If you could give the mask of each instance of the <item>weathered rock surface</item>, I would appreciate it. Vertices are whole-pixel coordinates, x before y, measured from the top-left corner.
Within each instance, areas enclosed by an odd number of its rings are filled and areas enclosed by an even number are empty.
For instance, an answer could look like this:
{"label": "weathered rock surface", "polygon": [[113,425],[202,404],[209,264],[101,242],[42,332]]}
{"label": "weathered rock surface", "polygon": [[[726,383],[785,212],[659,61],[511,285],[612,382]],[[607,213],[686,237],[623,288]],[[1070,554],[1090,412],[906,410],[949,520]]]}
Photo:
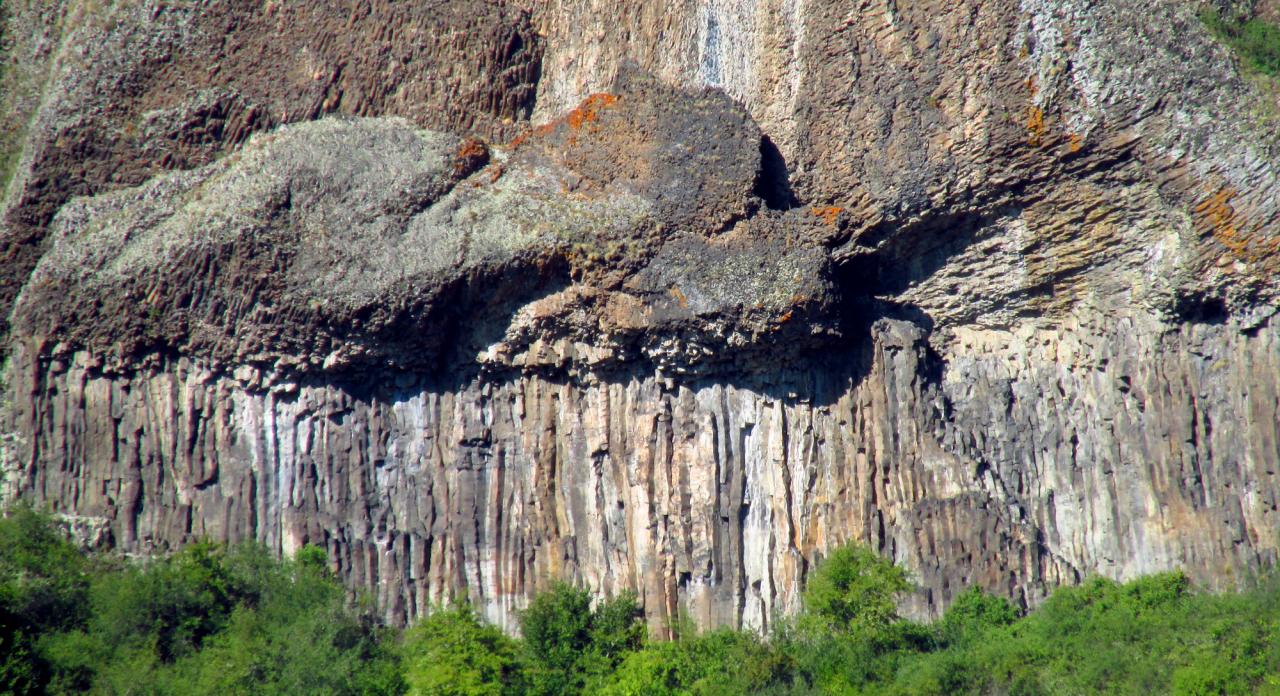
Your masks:
{"label": "weathered rock surface", "polygon": [[4,175],[2,251],[6,270],[0,277],[0,305],[5,313],[43,249],[46,229],[58,208],[69,199],[136,185],[162,172],[199,166],[243,144],[252,133],[329,114],[405,116],[423,127],[453,130],[493,138],[514,137],[518,121],[531,113],[541,62],[541,43],[525,11],[501,2],[438,0],[420,3],[329,1],[313,2],[264,2],[241,0],[194,3],[76,0],[17,0],[9,9],[9,35],[15,46],[0,115],[0,133],[26,139],[11,176]]}
{"label": "weathered rock surface", "polygon": [[[173,351],[231,365],[264,365],[285,378],[320,370],[464,368],[486,349],[510,352],[529,342],[565,337],[561,318],[534,332],[537,309],[509,339],[490,347],[511,312],[539,297],[568,292],[579,303],[603,305],[592,325],[579,327],[604,343],[635,339],[656,356],[655,339],[680,344],[677,328],[791,334],[785,314],[831,304],[830,262],[821,246],[840,231],[805,211],[769,214],[755,193],[761,135],[744,112],[718,91],[683,93],[641,80],[616,95],[602,95],[489,162],[483,143],[417,130],[401,119],[322,120],[254,137],[244,149],[207,167],[161,176],[140,187],[68,203],[50,228],[51,247],[29,279],[13,313],[14,331],[111,356],[111,369],[125,369],[140,354]],[[744,345],[779,339],[755,336],[740,339]],[[806,336],[821,327],[795,321]],[[115,317],[111,323],[91,320],[100,313]]]}
{"label": "weathered rock surface", "polygon": [[[2,494],[28,496],[108,526],[117,547],[153,553],[197,537],[258,539],[283,552],[320,543],[351,583],[374,589],[392,618],[409,618],[461,591],[505,626],[532,591],[559,576],[607,593],[636,588],[655,627],[683,609],[701,623],[764,627],[776,611],[794,609],[805,572],[829,548],[848,539],[866,540],[916,572],[911,611],[929,614],[972,583],[1033,604],[1054,586],[1097,572],[1119,578],[1180,566],[1207,587],[1227,586],[1276,561],[1280,454],[1280,193],[1277,127],[1266,101],[1180,2],[836,3],[720,0],[606,12],[572,0],[528,7],[452,2],[419,11],[392,5],[214,3],[201,11],[122,3],[111,26],[59,30],[98,37],[75,66],[61,48],[8,195],[6,235],[31,242],[4,267],[13,287]],[[257,103],[311,103],[313,108],[198,138],[198,154],[176,158],[174,147],[206,131],[171,118],[173,138],[139,137],[109,149],[57,145],[107,138],[149,100],[193,79],[172,47],[198,47],[231,21],[251,47],[283,12],[312,27],[297,40],[338,72],[317,91],[270,83],[300,53],[215,49],[190,63]],[[336,42],[335,17],[378,40]],[[431,88],[446,65],[473,91]],[[171,48],[121,54],[122,40]],[[414,31],[432,36],[423,49],[404,45]]]}

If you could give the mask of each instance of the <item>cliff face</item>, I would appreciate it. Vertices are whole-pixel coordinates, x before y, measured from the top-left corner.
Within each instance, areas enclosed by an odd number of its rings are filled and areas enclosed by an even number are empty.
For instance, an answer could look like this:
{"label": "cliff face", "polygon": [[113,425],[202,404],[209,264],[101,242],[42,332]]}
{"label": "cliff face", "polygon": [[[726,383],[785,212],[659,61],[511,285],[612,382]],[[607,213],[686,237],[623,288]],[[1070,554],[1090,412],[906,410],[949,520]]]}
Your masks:
{"label": "cliff face", "polygon": [[[1276,97],[1240,74],[1183,3],[699,2],[612,12],[577,0],[530,6],[444,1],[413,9],[378,3],[216,3],[198,9],[123,2],[89,19],[78,3],[15,5],[9,28],[46,27],[11,57],[39,99],[10,89],[4,124],[25,123],[4,209],[9,342],[3,490],[109,523],[115,545],[129,552],[157,552],[193,538],[257,539],[283,552],[319,543],[351,583],[374,590],[391,618],[405,619],[462,592],[504,626],[534,590],[560,577],[605,593],[637,589],[654,626],[685,610],[701,624],[767,625],[776,611],[793,609],[806,569],[834,544],[863,539],[913,569],[919,588],[908,609],[929,614],[971,583],[1033,604],[1054,586],[1097,573],[1120,578],[1179,566],[1208,587],[1227,586],[1275,562],[1280,431],[1280,335],[1275,320],[1280,259]],[[268,40],[271,26],[298,26],[283,47]]]}

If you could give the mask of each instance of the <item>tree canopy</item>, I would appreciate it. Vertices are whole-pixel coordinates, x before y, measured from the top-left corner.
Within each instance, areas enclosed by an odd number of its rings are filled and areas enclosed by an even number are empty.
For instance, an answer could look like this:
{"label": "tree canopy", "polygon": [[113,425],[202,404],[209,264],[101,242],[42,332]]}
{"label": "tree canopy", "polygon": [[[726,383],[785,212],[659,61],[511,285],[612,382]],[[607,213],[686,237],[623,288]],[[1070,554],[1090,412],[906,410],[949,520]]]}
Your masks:
{"label": "tree canopy", "polygon": [[922,624],[899,615],[899,599],[911,588],[909,574],[864,545],[836,548],[810,572],[798,617],[776,617],[770,636],[725,628],[700,633],[680,620],[670,640],[650,639],[635,595],[600,598],[566,583],[553,583],[518,616],[522,637],[507,636],[464,603],[439,608],[403,632],[385,627],[372,604],[345,591],[331,572],[323,550],[306,546],[293,559],[277,560],[260,546],[195,543],[170,556],[139,563],[77,550],[48,515],[17,507],[0,520],[0,693],[191,694],[403,694],[452,696],[598,694],[605,696],[726,696],[740,694],[1219,694],[1280,693],[1280,587],[1271,579],[1245,591],[1214,594],[1197,591],[1181,572],[1157,574],[1123,584],[1097,577],[1056,592],[1036,610],[1025,614],[1007,600],[971,588],[961,593],[939,620]]}

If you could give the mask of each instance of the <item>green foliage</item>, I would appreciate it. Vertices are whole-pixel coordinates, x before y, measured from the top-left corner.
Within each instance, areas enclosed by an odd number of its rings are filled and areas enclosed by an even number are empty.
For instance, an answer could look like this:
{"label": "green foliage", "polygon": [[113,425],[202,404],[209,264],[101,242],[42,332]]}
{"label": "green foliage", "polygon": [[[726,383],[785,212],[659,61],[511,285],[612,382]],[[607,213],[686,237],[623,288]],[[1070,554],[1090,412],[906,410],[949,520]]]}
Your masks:
{"label": "green foliage", "polygon": [[85,560],[78,550],[59,533],[46,517],[25,506],[13,509],[0,523],[0,693],[26,693],[35,691],[50,678],[50,665],[38,649],[37,643],[42,632],[73,627],[88,617],[85,608],[89,586]]}
{"label": "green foliage", "polygon": [[131,646],[142,640],[149,641],[159,661],[168,663],[199,649],[204,639],[224,627],[235,607],[242,601],[256,601],[262,590],[234,573],[223,549],[203,542],[189,546],[174,556],[141,569],[129,567],[100,577],[94,584],[92,595],[94,613],[89,629],[110,646]]}
{"label": "green foliage", "polygon": [[0,522],[0,643],[0,693],[294,694],[298,693],[393,694],[405,690],[387,635],[366,608],[350,607],[344,590],[326,568],[323,552],[304,549],[294,561],[277,561],[259,546],[224,547],[205,543],[193,544],[170,557],[139,566],[88,558],[69,543],[48,517],[20,507]]}
{"label": "green foliage", "polygon": [[1200,13],[1200,18],[1214,35],[1233,49],[1251,69],[1269,76],[1280,76],[1280,27],[1256,18],[1247,19],[1240,17],[1224,16],[1215,10],[1207,9]]}
{"label": "green foliage", "polygon": [[690,696],[849,694],[1280,694],[1280,587],[1275,580],[1250,591],[1215,595],[1196,592],[1183,573],[1163,573],[1123,583],[1097,578],[1056,592],[1038,609],[1022,617],[1009,601],[971,589],[960,594],[942,618],[928,625],[905,620],[896,613],[896,600],[908,587],[906,573],[865,547],[838,548],[815,570],[804,593],[804,611],[793,620],[774,619],[770,638],[728,629],[699,634],[682,624],[673,640],[646,641],[639,605],[630,594],[594,604],[589,592],[559,583],[535,598],[521,617],[523,639],[515,639],[484,623],[468,605],[438,609],[399,638],[376,621],[371,606],[350,603],[319,548],[303,548],[292,561],[275,560],[262,547],[198,544],[142,566],[81,554],[47,516],[19,507],[0,520],[0,693],[301,694],[541,695]]}
{"label": "green foliage", "polygon": [[684,694],[703,696],[764,693],[785,683],[789,667],[787,659],[754,634],[723,629],[692,637],[681,637],[674,641],[659,641],[648,644],[644,649],[628,655],[597,691],[601,696],[674,696]]}
{"label": "green foliage", "polygon": [[494,696],[523,693],[525,689],[519,644],[496,628],[482,624],[470,606],[462,605],[453,608],[437,610],[406,633],[402,650],[405,677],[412,695],[467,696]]}
{"label": "green foliage", "polygon": [[633,595],[625,594],[600,604],[595,610],[591,609],[591,596],[586,590],[576,589],[564,583],[556,583],[547,591],[537,596],[521,617],[521,628],[526,650],[530,694],[580,693],[590,681],[601,678],[616,667],[628,651],[638,648],[644,639],[642,612]]}
{"label": "green foliage", "polygon": [[275,565],[261,557],[252,558],[245,568],[265,568],[266,572],[258,577],[256,601],[238,604],[218,634],[207,639],[201,651],[178,666],[180,671],[196,675],[200,688],[192,693],[220,694],[225,693],[286,694],[313,693],[340,694],[378,694],[404,691],[397,659],[386,639],[386,631],[379,626],[366,606],[362,612],[346,604],[345,593],[323,564],[324,555],[303,550],[290,565]]}
{"label": "green foliage", "polygon": [[807,611],[802,625],[811,630],[871,638],[884,636],[897,619],[896,597],[910,588],[906,572],[865,546],[852,545],[838,548],[817,567],[804,592],[804,604]]}
{"label": "green foliage", "polygon": [[988,594],[976,587],[971,587],[959,595],[953,602],[941,621],[937,625],[937,633],[941,641],[946,644],[960,643],[989,631],[995,630],[1012,624],[1018,620],[1018,610],[1006,599]]}
{"label": "green foliage", "polygon": [[564,693],[582,687],[582,676],[578,668],[590,641],[590,595],[584,590],[577,590],[565,584],[557,584],[535,599],[521,617],[522,632],[529,660],[532,692],[542,694]]}
{"label": "green foliage", "polygon": [[[972,598],[957,602],[939,624],[950,637],[944,648],[902,663],[890,692],[911,694],[1004,692],[1035,694],[1080,693],[1140,694],[1156,693],[1213,694],[1256,693],[1280,672],[1280,613],[1274,588],[1217,596],[1194,593],[1182,573],[1163,573],[1122,584],[1096,577],[1077,587],[1060,589],[1038,610],[1012,622],[1003,610],[993,610],[987,600],[979,612]],[[947,625],[967,628],[947,632]]]}
{"label": "green foliage", "polygon": [[84,618],[83,606],[89,586],[84,556],[44,516],[26,506],[15,508],[0,524],[0,599],[7,608],[32,625],[58,628],[73,624]]}

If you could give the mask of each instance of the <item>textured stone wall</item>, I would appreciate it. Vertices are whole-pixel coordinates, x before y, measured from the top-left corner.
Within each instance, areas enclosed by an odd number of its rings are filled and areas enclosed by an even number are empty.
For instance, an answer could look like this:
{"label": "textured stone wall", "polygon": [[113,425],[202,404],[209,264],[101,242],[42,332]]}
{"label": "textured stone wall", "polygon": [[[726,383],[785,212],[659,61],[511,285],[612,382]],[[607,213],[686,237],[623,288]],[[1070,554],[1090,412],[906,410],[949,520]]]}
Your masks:
{"label": "textured stone wall", "polygon": [[917,614],[929,614],[970,583],[1032,603],[1053,586],[1095,573],[1122,578],[1179,566],[1208,586],[1228,585],[1276,559],[1279,337],[1270,327],[1250,336],[1218,326],[1192,325],[1160,332],[1122,322],[1108,328],[1072,323],[1004,331],[959,331],[944,355],[936,354],[913,323],[885,320],[874,325],[866,343],[822,364],[728,381],[673,382],[651,373],[581,385],[533,377],[440,386],[402,377],[274,390],[255,385],[253,373],[215,374],[184,358],[126,378],[102,376],[86,353],[36,365],[28,348],[14,353],[13,392],[31,399],[14,404],[9,428],[30,435],[10,449],[10,476],[40,500],[110,520],[115,543],[128,552],[155,552],[194,538],[256,539],[287,554],[306,542],[325,546],[348,581],[373,590],[392,619],[411,617],[452,596],[469,595],[490,619],[508,626],[530,593],[553,578],[569,578],[605,594],[637,589],[655,627],[683,608],[703,625],[765,626],[776,610],[794,610],[804,572],[826,549],[848,539],[867,540],[912,569],[920,588],[907,604]]}

